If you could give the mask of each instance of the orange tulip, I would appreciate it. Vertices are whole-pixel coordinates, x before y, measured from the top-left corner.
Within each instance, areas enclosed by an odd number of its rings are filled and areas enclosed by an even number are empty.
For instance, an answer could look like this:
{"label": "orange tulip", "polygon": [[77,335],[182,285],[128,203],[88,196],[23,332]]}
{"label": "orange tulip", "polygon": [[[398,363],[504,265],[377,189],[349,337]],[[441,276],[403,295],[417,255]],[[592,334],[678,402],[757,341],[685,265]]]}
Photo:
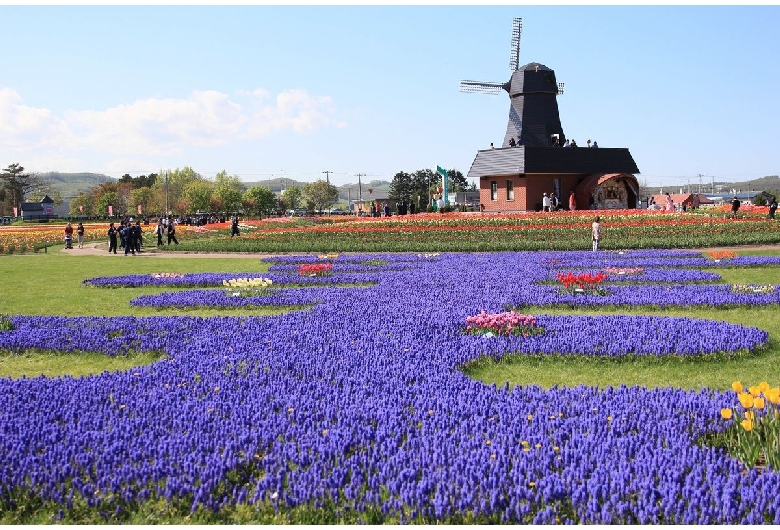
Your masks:
{"label": "orange tulip", "polygon": [[725,408],[721,409],[721,414],[722,418],[728,420],[732,418],[732,409],[730,408]]}

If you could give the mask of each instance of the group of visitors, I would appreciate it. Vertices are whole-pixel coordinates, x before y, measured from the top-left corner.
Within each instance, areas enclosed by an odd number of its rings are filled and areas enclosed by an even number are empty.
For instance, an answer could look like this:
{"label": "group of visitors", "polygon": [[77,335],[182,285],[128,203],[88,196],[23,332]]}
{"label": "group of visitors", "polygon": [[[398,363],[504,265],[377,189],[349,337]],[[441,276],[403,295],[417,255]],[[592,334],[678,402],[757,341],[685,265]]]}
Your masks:
{"label": "group of visitors", "polygon": [[[542,199],[542,211],[551,212],[558,210],[565,208],[560,204],[560,200],[554,191],[549,194],[544,191]],[[572,189],[570,193],[568,203],[568,208],[571,212],[577,210],[577,203],[575,193]]]}
{"label": "group of visitors", "polygon": [[[124,251],[124,255],[134,255],[141,252],[143,240],[143,232],[141,228],[141,221],[134,221],[131,217],[130,219],[121,221],[118,229],[113,221],[111,222],[107,233],[109,240],[109,253],[117,254],[117,249],[120,248]],[[171,219],[165,218],[159,218],[154,232],[157,237],[157,246],[163,246],[163,236],[167,233],[167,241],[169,246],[172,240],[177,245],[175,222]]]}
{"label": "group of visitors", "polygon": [[[557,136],[553,143],[553,147],[570,147],[574,148],[579,147],[574,139],[570,140],[566,139],[562,146]],[[590,138],[587,141],[587,148],[599,148],[598,143],[595,141],[591,142]]]}

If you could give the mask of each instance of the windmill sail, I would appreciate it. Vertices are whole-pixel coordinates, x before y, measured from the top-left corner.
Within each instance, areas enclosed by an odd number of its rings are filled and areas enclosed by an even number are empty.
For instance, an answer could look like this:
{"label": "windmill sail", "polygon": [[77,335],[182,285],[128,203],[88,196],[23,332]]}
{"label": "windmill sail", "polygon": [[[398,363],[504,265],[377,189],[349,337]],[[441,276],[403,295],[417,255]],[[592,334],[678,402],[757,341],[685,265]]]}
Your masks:
{"label": "windmill sail", "polygon": [[467,80],[461,80],[459,88],[461,92],[478,93],[498,94],[505,89],[506,83],[486,82]]}
{"label": "windmill sail", "polygon": [[520,41],[522,30],[522,18],[513,18],[510,58],[510,67],[511,71],[516,71],[519,67]]}

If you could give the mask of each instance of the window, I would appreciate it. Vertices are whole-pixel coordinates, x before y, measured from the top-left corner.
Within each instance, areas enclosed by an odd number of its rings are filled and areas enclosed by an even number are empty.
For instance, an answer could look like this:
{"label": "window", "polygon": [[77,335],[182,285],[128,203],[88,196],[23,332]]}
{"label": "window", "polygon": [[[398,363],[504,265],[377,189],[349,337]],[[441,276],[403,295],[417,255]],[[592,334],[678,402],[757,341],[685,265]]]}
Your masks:
{"label": "window", "polygon": [[513,180],[509,179],[506,182],[506,200],[511,201],[509,200],[514,200],[514,189]]}
{"label": "window", "polygon": [[498,192],[497,181],[491,181],[491,200],[496,201],[498,196]]}

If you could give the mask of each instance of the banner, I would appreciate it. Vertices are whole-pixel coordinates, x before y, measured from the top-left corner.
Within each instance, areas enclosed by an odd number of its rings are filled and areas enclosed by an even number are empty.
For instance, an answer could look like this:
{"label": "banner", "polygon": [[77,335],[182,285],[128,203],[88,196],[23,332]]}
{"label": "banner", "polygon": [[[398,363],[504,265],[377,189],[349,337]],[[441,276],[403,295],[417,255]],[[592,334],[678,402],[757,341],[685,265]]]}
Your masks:
{"label": "banner", "polygon": [[13,207],[13,216],[16,217],[18,216],[18,209],[17,207]]}
{"label": "banner", "polygon": [[113,215],[113,209],[112,205],[108,205],[108,215],[111,216]]}
{"label": "banner", "polygon": [[83,213],[83,205],[79,205],[79,212],[82,213]]}
{"label": "banner", "polygon": [[137,211],[139,215],[142,214],[142,206],[140,203],[137,207]]}

